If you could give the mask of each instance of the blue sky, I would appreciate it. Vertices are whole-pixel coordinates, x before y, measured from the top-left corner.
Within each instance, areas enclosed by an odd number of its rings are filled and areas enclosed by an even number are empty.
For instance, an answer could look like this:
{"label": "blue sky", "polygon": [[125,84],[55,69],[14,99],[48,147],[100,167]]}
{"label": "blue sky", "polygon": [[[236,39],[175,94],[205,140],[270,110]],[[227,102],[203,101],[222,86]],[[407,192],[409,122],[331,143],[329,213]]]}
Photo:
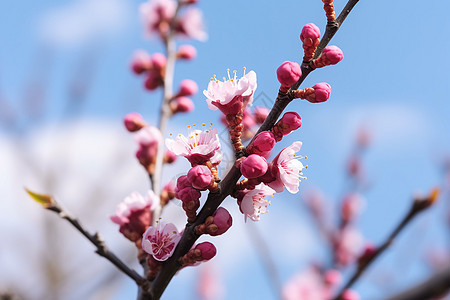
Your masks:
{"label": "blue sky", "polygon": [[[369,1],[361,0],[332,41],[344,51],[344,60],[337,65],[313,72],[304,83],[304,88],[325,81],[332,85],[331,99],[325,104],[314,105],[304,102],[294,102],[287,108],[298,112],[303,120],[302,129],[287,138],[286,144],[298,139],[303,141],[302,153],[309,156],[308,181],[304,184],[321,187],[332,199],[340,196],[345,182],[343,169],[358,126],[364,125],[373,133],[373,141],[365,161],[373,186],[366,195],[368,206],[359,224],[368,239],[379,242],[383,239],[407,209],[412,195],[419,191],[425,192],[442,181],[438,168],[442,158],[450,152],[450,109],[448,94],[450,61],[448,57],[450,26],[449,1]],[[156,117],[155,103],[159,102],[160,92],[150,94],[142,90],[142,79],[135,76],[128,69],[129,60],[134,50],[140,48],[153,52],[162,50],[157,41],[145,39],[137,13],[138,1],[112,0],[53,0],[29,1],[4,1],[0,3],[0,93],[16,108],[21,107],[25,83],[37,80],[46,83],[46,105],[42,127],[71,121],[62,117],[68,86],[74,78],[83,81],[76,71],[83,59],[92,59],[92,66],[85,71],[91,74],[92,81],[80,119],[91,119],[109,122],[118,127],[124,114],[131,111],[140,111],[151,123]],[[258,74],[257,96],[267,95],[266,103],[275,98],[278,86],[274,70],[285,60],[301,60],[302,54],[299,33],[304,24],[314,21],[323,31],[325,20],[320,1],[202,1],[198,5],[204,13],[209,39],[206,43],[194,42],[199,57],[191,62],[178,63],[175,82],[188,78],[195,80],[202,91],[213,74],[224,75],[227,68],[241,70],[244,66]],[[194,113],[173,118],[170,129],[173,133],[192,123],[218,122],[218,114],[209,111],[199,92],[194,98],[196,109]],[[438,229],[438,208],[420,217],[400,238],[399,247],[422,227],[431,232],[423,244],[439,243],[444,233]],[[291,208],[299,206],[299,197],[285,194],[281,196],[283,202],[264,221],[275,226],[283,216],[292,215]],[[410,276],[400,281],[403,287],[427,274],[418,253]],[[278,260],[283,280],[287,280],[302,263],[294,264],[281,258]],[[227,294],[230,299],[236,299],[242,277],[232,277],[229,272],[225,276],[230,287]],[[258,271],[258,261],[251,257],[248,267],[239,273],[248,277]],[[369,285],[363,283],[356,288],[370,295],[380,296]],[[396,260],[395,250],[381,258],[380,266]],[[176,286],[186,284],[179,281],[174,282],[172,293],[176,293]],[[298,218],[308,219],[299,207]],[[339,12],[345,1],[335,1]],[[261,296],[271,292],[259,286]]]}

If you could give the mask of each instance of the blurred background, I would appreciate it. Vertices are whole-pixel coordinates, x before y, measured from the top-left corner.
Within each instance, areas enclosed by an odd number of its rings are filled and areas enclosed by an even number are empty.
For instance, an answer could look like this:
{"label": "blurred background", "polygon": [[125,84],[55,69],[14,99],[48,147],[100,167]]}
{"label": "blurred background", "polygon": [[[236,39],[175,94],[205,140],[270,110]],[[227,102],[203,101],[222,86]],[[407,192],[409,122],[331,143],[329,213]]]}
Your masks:
{"label": "blurred background", "polygon": [[[439,202],[412,222],[395,243],[368,271],[354,287],[364,299],[381,299],[428,278],[437,268],[449,264],[450,108],[448,94],[450,61],[448,57],[450,26],[450,1],[367,1],[361,0],[331,42],[343,50],[345,59],[337,65],[318,70],[309,76],[302,87],[325,81],[332,85],[332,93],[329,102],[315,105],[295,100],[287,109],[300,113],[303,121],[302,128],[287,137],[275,152],[297,140],[303,141],[301,154],[308,156],[307,179],[300,184],[300,194],[279,193],[273,198],[270,213],[263,215],[258,223],[245,222],[234,200],[229,198],[224,204],[234,216],[234,225],[224,236],[211,238],[219,251],[217,257],[203,266],[182,270],[169,285],[162,299],[198,299],[210,293],[212,299],[276,299],[281,287],[316,263],[330,262],[330,245],[323,237],[311,212],[311,199],[320,198],[330,224],[339,219],[341,202],[350,193],[356,192],[360,200],[352,248],[369,243],[380,244],[409,209],[414,195],[427,192],[436,185],[442,188]],[[99,230],[111,248],[123,259],[140,271],[134,246],[118,233],[118,227],[109,220],[119,202],[133,191],[144,193],[149,187],[147,175],[135,158],[136,143],[122,125],[123,115],[136,110],[151,124],[155,125],[162,91],[151,93],[143,89],[143,81],[130,72],[129,63],[135,49],[144,49],[151,53],[164,51],[158,40],[145,37],[138,11],[141,1],[129,0],[0,1],[0,212],[0,293],[14,294],[20,299],[133,299],[138,291],[132,281],[94,253],[94,247],[71,227],[52,213],[43,210],[26,196],[24,187],[51,194],[92,231]],[[226,68],[241,70],[244,66],[257,73],[258,81],[254,105],[271,107],[280,87],[274,71],[285,60],[301,61],[303,55],[299,35],[303,24],[314,22],[323,32],[326,22],[321,1],[231,1],[199,1],[209,38],[206,42],[192,42],[199,54],[194,61],[177,63],[175,82],[187,78],[197,81],[200,90],[206,89],[211,75],[226,76]],[[200,91],[194,98],[195,112],[175,116],[170,122],[170,133],[186,133],[186,125],[213,122],[219,129],[225,150],[227,137],[217,112],[210,112]],[[180,230],[185,221],[180,203],[173,201],[163,215],[163,219],[174,220]],[[165,181],[185,173],[190,165],[185,161],[179,160],[163,170]],[[354,185],[351,168],[356,158],[358,162],[358,187]],[[199,292],[198,286],[207,277],[212,290]],[[366,140],[363,151],[355,151],[362,135]],[[334,5],[339,13],[346,2],[337,0]],[[344,277],[351,273],[352,265],[342,268]]]}

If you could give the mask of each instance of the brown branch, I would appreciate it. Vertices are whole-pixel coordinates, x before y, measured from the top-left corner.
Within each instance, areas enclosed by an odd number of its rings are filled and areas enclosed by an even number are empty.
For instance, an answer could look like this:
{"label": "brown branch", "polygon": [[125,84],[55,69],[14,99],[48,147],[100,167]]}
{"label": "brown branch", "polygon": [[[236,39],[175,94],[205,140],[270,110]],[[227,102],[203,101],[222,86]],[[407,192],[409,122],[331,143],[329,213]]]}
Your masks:
{"label": "brown branch", "polygon": [[[140,299],[159,299],[172,278],[181,267],[179,259],[188,252],[199,237],[194,230],[196,226],[204,223],[207,217],[213,214],[226,197],[234,192],[236,184],[241,176],[240,170],[233,166],[224,179],[220,182],[218,192],[209,192],[207,200],[197,217],[194,223],[187,223],[184,233],[173,254],[167,261],[165,261],[160,272],[152,283],[149,292],[148,297]],[[292,92],[285,94],[279,93],[273,107],[265,121],[261,126],[258,131],[259,132],[271,129],[287,105],[294,99]],[[344,10],[338,18],[336,22],[341,25],[347,15],[358,1],[353,0],[349,0]],[[299,86],[313,69],[308,65],[302,64],[302,70],[303,74],[299,80],[294,86]],[[340,27],[339,26],[332,32],[326,31],[323,39],[325,46]],[[237,156],[243,155],[243,153],[238,153]],[[253,142],[254,137],[250,143]]]}
{"label": "brown branch", "polygon": [[446,294],[450,289],[450,265],[433,275],[428,279],[421,283],[398,294],[387,299],[388,300],[417,300],[430,299],[442,296]]}
{"label": "brown branch", "polygon": [[372,255],[364,259],[359,261],[357,268],[355,272],[345,285],[342,287],[340,291],[334,299],[335,300],[342,300],[342,296],[343,292],[351,287],[361,276],[368,267],[390,246],[394,241],[397,236],[413,218],[426,209],[434,202],[437,196],[432,195],[427,198],[421,199],[416,199],[413,203],[410,209],[403,219],[385,241],[382,245],[378,247]]}
{"label": "brown branch", "polygon": [[92,243],[97,248],[96,253],[105,258],[117,267],[121,271],[127,275],[136,282],[137,285],[141,287],[146,289],[149,284],[147,280],[139,275],[136,271],[130,268],[119,258],[112,252],[108,248],[98,232],[92,234],[87,231],[82,225],[79,220],[73,217],[55,201],[53,200],[52,204],[47,209],[54,212],[58,214],[61,218],[66,220],[72,225]]}

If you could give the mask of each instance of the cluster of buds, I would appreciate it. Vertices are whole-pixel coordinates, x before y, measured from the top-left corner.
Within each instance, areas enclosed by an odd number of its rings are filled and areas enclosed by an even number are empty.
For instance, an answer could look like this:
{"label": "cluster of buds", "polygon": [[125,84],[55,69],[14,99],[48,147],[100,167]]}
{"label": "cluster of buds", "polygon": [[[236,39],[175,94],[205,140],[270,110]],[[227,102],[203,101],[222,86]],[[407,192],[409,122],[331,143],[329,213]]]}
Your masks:
{"label": "cluster of buds", "polygon": [[[202,41],[208,37],[203,28],[202,14],[200,10],[199,10],[191,6],[198,1],[190,0],[183,1],[165,0],[151,0],[140,5],[140,9],[141,15],[144,23],[146,34],[150,36],[153,35],[159,35],[162,40],[165,40],[171,31],[177,35]],[[187,7],[183,15],[179,16],[177,14],[183,6]]]}
{"label": "cluster of buds", "polygon": [[144,84],[145,88],[152,91],[159,87],[163,85],[164,79],[165,71],[167,60],[165,55],[161,53],[155,53],[150,56],[145,50],[139,50],[134,53],[131,63],[131,67],[132,71],[136,74],[145,76]]}
{"label": "cluster of buds", "polygon": [[194,80],[186,79],[181,81],[178,93],[170,100],[169,104],[172,114],[192,111],[194,108],[194,104],[191,99],[186,96],[191,96],[197,93],[198,87]]}

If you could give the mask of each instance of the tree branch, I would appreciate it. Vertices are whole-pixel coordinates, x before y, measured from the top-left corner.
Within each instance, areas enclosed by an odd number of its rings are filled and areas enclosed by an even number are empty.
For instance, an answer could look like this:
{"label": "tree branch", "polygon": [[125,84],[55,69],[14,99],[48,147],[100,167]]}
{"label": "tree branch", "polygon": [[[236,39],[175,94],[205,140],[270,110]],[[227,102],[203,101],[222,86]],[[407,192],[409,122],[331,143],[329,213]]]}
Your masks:
{"label": "tree branch", "polygon": [[446,268],[430,277],[430,278],[423,282],[398,294],[385,300],[417,300],[430,299],[436,297],[442,296],[450,290],[450,266],[447,266]]}
{"label": "tree branch", "polygon": [[[182,237],[173,254],[163,265],[161,270],[151,285],[147,298],[140,299],[159,299],[172,278],[181,267],[179,258],[186,254],[199,237],[194,231],[195,227],[205,222],[206,218],[213,214],[227,196],[231,194],[235,190],[235,186],[241,175],[240,170],[234,166],[220,183],[218,192],[209,192],[207,200],[198,215],[194,223],[188,223]],[[270,130],[278,119],[285,108],[294,98],[292,91],[287,94],[279,93],[273,107],[265,121],[258,130],[258,133],[263,131]],[[350,0],[336,21],[340,26],[347,16],[358,1],[356,0]],[[313,69],[307,64],[302,64],[302,75],[299,81],[290,89],[297,89],[304,80]],[[332,32],[327,30],[324,35],[322,45],[325,47],[339,28],[339,26]],[[253,143],[254,137],[250,143]]]}

